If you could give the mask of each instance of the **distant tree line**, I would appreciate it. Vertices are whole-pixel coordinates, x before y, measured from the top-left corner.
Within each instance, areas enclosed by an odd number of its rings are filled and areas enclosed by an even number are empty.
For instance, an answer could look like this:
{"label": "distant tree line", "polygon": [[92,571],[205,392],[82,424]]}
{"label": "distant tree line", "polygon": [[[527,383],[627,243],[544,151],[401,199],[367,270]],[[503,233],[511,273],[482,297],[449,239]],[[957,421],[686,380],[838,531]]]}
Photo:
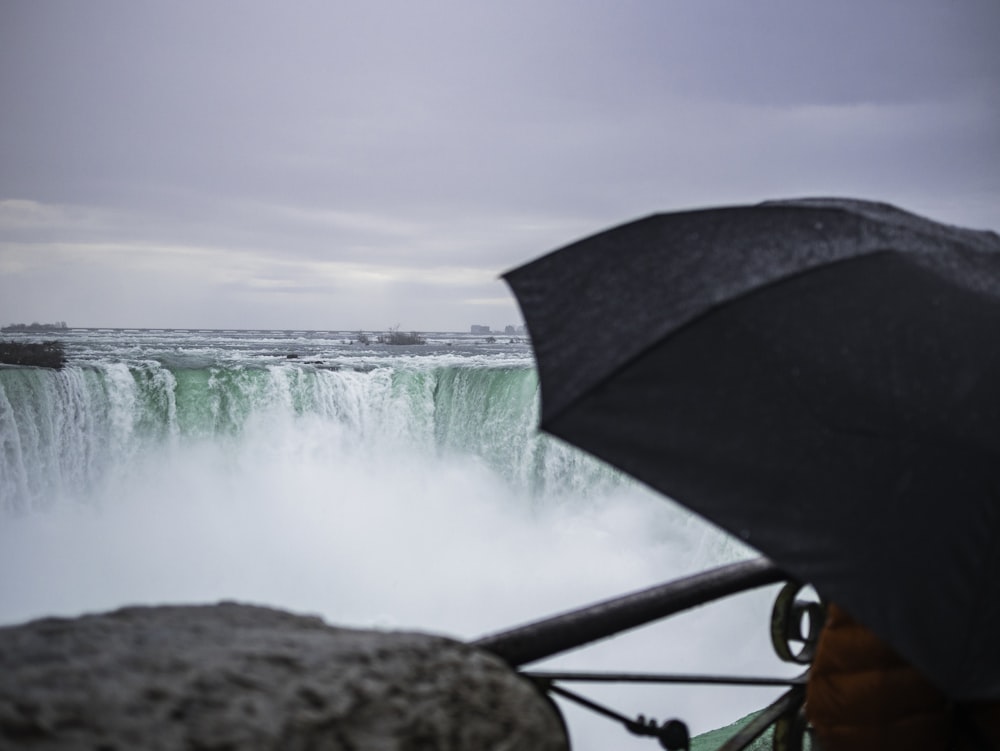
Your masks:
{"label": "distant tree line", "polygon": [[392,327],[384,334],[379,335],[376,341],[381,344],[394,345],[414,345],[425,344],[427,341],[416,332],[411,332],[407,333],[398,331],[399,325]]}
{"label": "distant tree line", "polygon": [[[374,340],[374,343],[388,345],[419,345],[426,344],[426,339],[415,332],[400,332],[398,324],[396,327],[392,327],[385,333],[377,335]],[[373,340],[369,335],[359,330],[355,337],[355,341],[360,344],[367,345],[371,344]]]}
{"label": "distant tree line", "polygon": [[60,369],[65,366],[66,360],[63,345],[57,341],[49,341],[38,343],[32,343],[5,341],[0,341],[0,363],[6,364],[32,366]]}
{"label": "distant tree line", "polygon": [[43,323],[33,322],[29,324],[17,323],[2,327],[0,331],[9,332],[34,332],[41,331],[64,330],[68,328],[66,321],[60,321],[53,323]]}

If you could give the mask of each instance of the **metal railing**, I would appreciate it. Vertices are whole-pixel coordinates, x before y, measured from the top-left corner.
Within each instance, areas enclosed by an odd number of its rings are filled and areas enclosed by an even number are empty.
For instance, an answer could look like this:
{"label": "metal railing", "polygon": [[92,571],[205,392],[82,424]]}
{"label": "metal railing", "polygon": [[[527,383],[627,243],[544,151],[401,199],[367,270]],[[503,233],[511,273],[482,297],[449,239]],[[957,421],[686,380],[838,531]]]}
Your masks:
{"label": "metal railing", "polygon": [[[802,665],[809,665],[825,615],[822,601],[799,599],[804,586],[794,581],[767,559],[760,558],[728,565],[493,634],[473,642],[474,646],[494,653],[515,668],[602,640],[715,600],[771,584],[786,582],[775,600],[771,621],[772,644],[780,659]],[[576,703],[617,722],[633,734],[657,738],[664,749],[688,749],[690,741],[687,726],[677,719],[661,723],[641,715],[630,718],[560,685],[569,682],[602,682],[708,684],[755,686],[788,686],[788,690],[719,747],[719,751],[738,751],[745,748],[772,726],[774,751],[800,751],[807,729],[802,709],[808,671],[794,678],[675,674],[520,671],[548,693]]]}

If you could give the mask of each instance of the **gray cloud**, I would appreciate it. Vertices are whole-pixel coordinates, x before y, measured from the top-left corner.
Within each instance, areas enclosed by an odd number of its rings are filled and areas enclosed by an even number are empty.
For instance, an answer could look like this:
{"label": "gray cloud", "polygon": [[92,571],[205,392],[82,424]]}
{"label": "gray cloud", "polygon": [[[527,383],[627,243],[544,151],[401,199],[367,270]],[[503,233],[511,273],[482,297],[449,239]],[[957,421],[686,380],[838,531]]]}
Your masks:
{"label": "gray cloud", "polygon": [[[32,266],[51,286],[24,292],[25,276],[0,282],[0,320],[38,317],[131,325],[138,311],[127,298],[50,314],[62,285],[79,283],[30,248],[50,242],[65,246],[60,259],[147,288],[144,300],[166,318],[181,315],[133,261],[94,250],[98,245],[157,247],[156,257],[192,288],[211,290],[198,313],[210,318],[244,305],[248,326],[306,327],[321,305],[310,301],[330,283],[299,282],[324,263],[384,268],[396,292],[382,298],[344,292],[357,280],[345,271],[335,288],[361,307],[350,316],[384,318],[386,309],[427,311],[405,326],[464,328],[472,314],[496,315],[498,325],[516,314],[509,299],[488,311],[455,301],[505,298],[503,287],[457,289],[446,269],[478,269],[483,279],[589,231],[651,211],[815,193],[856,195],[887,200],[947,221],[1000,227],[1000,53],[990,37],[1000,13],[991,0],[950,4],[913,0],[878,3],[744,2],[504,3],[229,2],[144,4],[105,0],[90,3],[13,1],[0,7],[0,95],[4,104],[0,157],[0,266]],[[405,280],[436,271],[442,281],[408,286]],[[234,257],[242,258],[243,277],[230,271]],[[201,248],[197,264],[182,249]]]}

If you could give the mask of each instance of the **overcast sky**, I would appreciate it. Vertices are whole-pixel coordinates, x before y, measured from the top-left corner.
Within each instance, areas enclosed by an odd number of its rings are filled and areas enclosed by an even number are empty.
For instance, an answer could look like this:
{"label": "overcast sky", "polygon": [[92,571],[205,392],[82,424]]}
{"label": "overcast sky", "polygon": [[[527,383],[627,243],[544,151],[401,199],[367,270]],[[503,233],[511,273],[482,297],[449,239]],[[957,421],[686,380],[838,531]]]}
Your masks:
{"label": "overcast sky", "polygon": [[413,2],[262,1],[0,0],[0,323],[63,320],[75,326],[360,329],[466,330],[474,322],[499,327],[521,319],[499,273],[587,234],[651,212],[813,195],[838,195],[882,200],[951,223],[1000,231],[1000,4],[995,0],[782,0]]}

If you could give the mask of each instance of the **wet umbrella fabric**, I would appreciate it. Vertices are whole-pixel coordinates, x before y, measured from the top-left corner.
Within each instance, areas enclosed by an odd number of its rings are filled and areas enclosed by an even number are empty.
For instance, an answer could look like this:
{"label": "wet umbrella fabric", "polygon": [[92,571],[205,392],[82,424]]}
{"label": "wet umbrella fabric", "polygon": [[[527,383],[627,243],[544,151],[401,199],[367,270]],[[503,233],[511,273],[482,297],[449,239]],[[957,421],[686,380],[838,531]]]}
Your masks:
{"label": "wet umbrella fabric", "polygon": [[532,337],[541,384],[543,429],[615,465],[736,535],[853,613],[957,700],[1000,697],[1000,237],[942,225],[886,205],[847,200],[815,199],[651,216],[574,243],[506,274]]}

